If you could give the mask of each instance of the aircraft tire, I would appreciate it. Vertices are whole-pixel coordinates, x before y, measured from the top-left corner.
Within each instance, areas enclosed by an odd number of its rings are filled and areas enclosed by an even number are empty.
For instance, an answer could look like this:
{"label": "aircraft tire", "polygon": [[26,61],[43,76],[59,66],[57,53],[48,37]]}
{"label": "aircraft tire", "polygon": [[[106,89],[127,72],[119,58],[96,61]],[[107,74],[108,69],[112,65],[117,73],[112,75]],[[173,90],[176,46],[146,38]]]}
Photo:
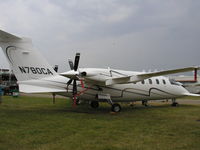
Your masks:
{"label": "aircraft tire", "polygon": [[97,101],[91,101],[90,105],[91,105],[92,108],[98,108],[99,106],[99,102]]}
{"label": "aircraft tire", "polygon": [[111,108],[112,112],[120,112],[121,110],[121,106],[120,105],[116,103],[117,104],[113,104]]}
{"label": "aircraft tire", "polygon": [[76,105],[80,105],[81,104],[81,100],[79,99],[76,100]]}
{"label": "aircraft tire", "polygon": [[179,103],[175,102],[171,104],[171,106],[176,107],[179,105],[177,104]]}

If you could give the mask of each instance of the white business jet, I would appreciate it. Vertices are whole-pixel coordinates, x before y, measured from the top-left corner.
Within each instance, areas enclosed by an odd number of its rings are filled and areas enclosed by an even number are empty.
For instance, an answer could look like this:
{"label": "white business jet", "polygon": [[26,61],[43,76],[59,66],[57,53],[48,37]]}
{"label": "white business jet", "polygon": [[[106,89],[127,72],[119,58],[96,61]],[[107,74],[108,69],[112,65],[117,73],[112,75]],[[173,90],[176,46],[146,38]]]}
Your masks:
{"label": "white business jet", "polygon": [[0,45],[18,81],[19,88],[20,92],[29,93],[52,93],[57,95],[61,95],[72,98],[75,106],[78,100],[89,101],[92,108],[96,108],[99,106],[99,102],[108,102],[111,106],[111,110],[114,112],[118,112],[121,110],[121,106],[117,102],[129,102],[142,101],[145,105],[148,100],[172,99],[172,105],[177,106],[176,98],[187,96],[199,96],[199,95],[190,93],[178,82],[170,80],[162,75],[191,71],[199,67],[190,67],[172,70],[152,72],[145,73],[141,72],[128,71],[112,69],[88,68],[79,68],[80,53],[76,53],[74,64],[70,59],[69,62],[71,70],[70,71],[59,74],[54,70],[40,54],[39,52],[35,50],[30,39],[26,38],[22,38],[0,30]]}

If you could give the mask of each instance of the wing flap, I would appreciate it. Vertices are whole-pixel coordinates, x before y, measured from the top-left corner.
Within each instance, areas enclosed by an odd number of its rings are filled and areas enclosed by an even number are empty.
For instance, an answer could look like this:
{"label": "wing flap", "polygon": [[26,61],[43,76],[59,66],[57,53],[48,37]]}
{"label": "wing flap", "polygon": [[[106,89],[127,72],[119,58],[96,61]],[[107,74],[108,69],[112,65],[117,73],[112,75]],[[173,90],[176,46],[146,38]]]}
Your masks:
{"label": "wing flap", "polygon": [[107,85],[120,84],[131,83],[135,83],[144,79],[138,76],[139,75],[135,75],[133,76],[124,77],[114,78],[106,80],[105,84]]}

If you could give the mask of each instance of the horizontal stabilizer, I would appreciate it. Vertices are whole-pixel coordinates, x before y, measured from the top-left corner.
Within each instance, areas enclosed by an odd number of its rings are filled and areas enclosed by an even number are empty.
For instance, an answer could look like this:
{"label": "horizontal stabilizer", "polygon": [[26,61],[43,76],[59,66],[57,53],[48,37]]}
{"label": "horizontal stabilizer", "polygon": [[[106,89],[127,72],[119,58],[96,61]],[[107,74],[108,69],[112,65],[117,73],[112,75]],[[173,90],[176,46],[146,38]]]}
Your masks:
{"label": "horizontal stabilizer", "polygon": [[18,40],[21,40],[21,38],[11,34],[4,31],[0,30],[0,42],[6,42]]}
{"label": "horizontal stabilizer", "polygon": [[27,93],[51,93],[62,92],[66,92],[66,89],[62,88],[52,88],[39,86],[31,85],[23,84],[19,84],[19,88],[20,92]]}

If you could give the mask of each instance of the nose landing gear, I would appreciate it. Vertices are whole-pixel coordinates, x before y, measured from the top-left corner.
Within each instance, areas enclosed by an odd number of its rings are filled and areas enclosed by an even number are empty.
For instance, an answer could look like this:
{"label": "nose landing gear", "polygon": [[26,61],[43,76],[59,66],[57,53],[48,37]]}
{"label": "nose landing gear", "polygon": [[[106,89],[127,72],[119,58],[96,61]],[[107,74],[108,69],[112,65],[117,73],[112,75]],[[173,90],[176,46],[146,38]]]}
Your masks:
{"label": "nose landing gear", "polygon": [[146,100],[142,100],[142,105],[146,106],[145,107],[149,106],[148,103],[148,101]]}
{"label": "nose landing gear", "polygon": [[172,99],[172,103],[171,105],[172,107],[176,107],[180,104],[177,102],[176,103],[176,99]]}

